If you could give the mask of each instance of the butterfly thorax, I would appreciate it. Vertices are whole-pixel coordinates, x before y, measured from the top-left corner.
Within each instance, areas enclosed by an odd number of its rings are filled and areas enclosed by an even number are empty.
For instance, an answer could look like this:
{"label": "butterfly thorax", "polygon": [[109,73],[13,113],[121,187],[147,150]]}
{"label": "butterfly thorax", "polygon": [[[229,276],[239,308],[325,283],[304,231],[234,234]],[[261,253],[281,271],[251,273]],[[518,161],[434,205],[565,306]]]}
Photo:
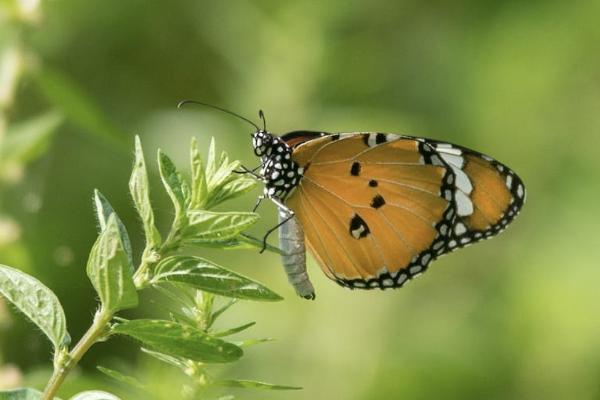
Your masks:
{"label": "butterfly thorax", "polygon": [[277,137],[266,131],[260,130],[253,135],[253,144],[255,154],[260,157],[262,162],[261,175],[265,183],[264,193],[267,198],[276,198],[284,200],[296,187],[300,181],[303,175],[303,170],[292,158],[292,149],[281,138]]}

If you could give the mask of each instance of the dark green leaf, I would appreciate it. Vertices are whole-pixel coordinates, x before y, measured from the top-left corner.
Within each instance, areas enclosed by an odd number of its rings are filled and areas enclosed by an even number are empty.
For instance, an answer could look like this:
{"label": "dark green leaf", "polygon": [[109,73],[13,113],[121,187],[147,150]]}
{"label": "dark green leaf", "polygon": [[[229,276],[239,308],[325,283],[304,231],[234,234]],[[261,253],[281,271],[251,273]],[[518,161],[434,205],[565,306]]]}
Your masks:
{"label": "dark green leaf", "polygon": [[133,282],[129,260],[124,248],[115,214],[111,214],[104,229],[100,234],[90,253],[87,265],[87,274],[100,298],[103,307],[106,311],[115,312],[119,310],[137,306],[138,302],[137,292]]}
{"label": "dark green leaf", "polygon": [[223,386],[233,388],[248,388],[252,389],[273,390],[301,390],[302,387],[291,386],[277,385],[256,381],[248,380],[223,380],[214,382],[214,385]]}
{"label": "dark green leaf", "polygon": [[107,392],[96,390],[87,391],[81,392],[70,398],[69,400],[120,400],[120,398],[114,395]]}
{"label": "dark green leaf", "polygon": [[126,335],[141,341],[144,345],[152,350],[169,355],[209,363],[223,363],[235,361],[243,355],[243,351],[237,346],[219,339],[208,336],[200,330],[171,321],[161,320],[147,320],[141,319],[120,323],[113,328],[113,333]]}
{"label": "dark green leaf", "polygon": [[13,304],[18,310],[24,314],[41,329],[54,345],[55,353],[63,346],[68,346],[70,339],[66,329],[66,318],[62,307],[56,295],[48,288],[35,278],[18,270],[4,265],[0,265],[0,294]]}
{"label": "dark green leaf", "polygon": [[244,276],[228,270],[205,259],[198,257],[177,255],[163,259],[158,265],[151,283],[158,284],[164,282],[185,284],[194,288],[228,297],[232,297],[251,300],[268,301],[277,301],[283,298],[259,283]]}
{"label": "dark green leaf", "polygon": [[155,226],[154,219],[154,215],[151,204],[149,194],[149,184],[143,151],[139,136],[135,137],[135,162],[129,182],[130,193],[134,202],[136,208],[141,218],[143,225],[146,241],[146,247],[149,249],[155,249],[160,245],[161,241],[160,233]]}
{"label": "dark green leaf", "polygon": [[84,91],[66,75],[45,66],[37,76],[42,91],[48,100],[65,114],[69,119],[83,128],[88,132],[111,142],[123,145],[127,139],[126,135],[115,127],[103,114]]}
{"label": "dark green leaf", "polygon": [[220,242],[234,238],[239,234],[257,222],[259,218],[258,214],[250,212],[216,212],[201,210],[188,211],[188,218],[189,224],[183,231],[182,238],[184,242],[198,244]]}
{"label": "dark green leaf", "polygon": [[176,220],[177,220],[184,215],[183,213],[185,209],[186,201],[186,190],[184,186],[185,185],[180,174],[169,157],[160,150],[159,149],[158,154],[159,169],[162,181],[168,194],[172,201],[175,209]]}
{"label": "dark green leaf", "polygon": [[100,232],[105,229],[109,218],[111,214],[114,214],[119,229],[120,237],[129,260],[129,265],[131,268],[131,273],[133,273],[133,260],[132,249],[130,239],[126,228],[118,216],[109,202],[103,194],[96,189],[94,191],[94,202],[98,224],[99,224]]}
{"label": "dark green leaf", "polygon": [[97,366],[98,370],[111,378],[128,385],[140,389],[145,389],[145,385],[142,384],[137,378],[123,374],[123,373],[101,366]]}
{"label": "dark green leaf", "polygon": [[247,329],[251,327],[257,323],[255,322],[251,322],[246,324],[233,328],[223,331],[218,332],[214,332],[213,331],[212,336],[217,337],[224,337],[232,335],[238,333]]}
{"label": "dark green leaf", "polygon": [[52,135],[64,119],[62,115],[54,111],[37,116],[25,121],[12,124],[9,127],[6,134],[0,142],[0,159],[3,163],[8,162],[15,162],[21,164],[26,163],[36,158],[46,150]]}
{"label": "dark green leaf", "polygon": [[0,400],[37,400],[42,399],[42,393],[34,389],[30,388],[20,388],[11,390],[4,391],[0,391]]}

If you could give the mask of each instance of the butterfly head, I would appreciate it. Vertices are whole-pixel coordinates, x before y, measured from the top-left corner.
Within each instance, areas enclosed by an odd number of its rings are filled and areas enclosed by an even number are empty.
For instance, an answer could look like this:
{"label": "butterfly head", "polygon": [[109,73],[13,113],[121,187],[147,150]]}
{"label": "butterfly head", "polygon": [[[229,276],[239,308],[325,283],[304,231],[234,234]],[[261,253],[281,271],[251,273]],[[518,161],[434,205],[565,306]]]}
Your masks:
{"label": "butterfly head", "polygon": [[253,145],[255,155],[261,157],[270,153],[270,150],[273,145],[274,139],[272,134],[262,129],[260,129],[252,134],[251,133]]}

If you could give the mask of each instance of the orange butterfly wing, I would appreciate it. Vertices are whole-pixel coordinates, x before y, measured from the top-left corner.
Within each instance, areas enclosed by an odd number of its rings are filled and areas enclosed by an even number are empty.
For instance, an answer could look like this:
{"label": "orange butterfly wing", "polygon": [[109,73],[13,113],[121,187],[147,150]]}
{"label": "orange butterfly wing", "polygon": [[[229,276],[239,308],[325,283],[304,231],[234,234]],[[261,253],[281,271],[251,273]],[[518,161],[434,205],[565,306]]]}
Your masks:
{"label": "orange butterfly wing", "polygon": [[317,259],[326,275],[344,286],[365,288],[402,286],[409,278],[425,270],[432,259],[446,251],[455,213],[451,181],[453,177],[452,169],[445,165],[433,165],[422,156],[433,151],[429,145],[416,139],[394,135],[370,134],[326,135],[297,145],[292,157],[304,170],[304,176],[297,188],[286,200],[286,204],[294,211],[304,230],[308,246]]}
{"label": "orange butterfly wing", "polygon": [[286,204],[294,211],[304,230],[308,246],[327,276],[344,286],[362,288],[378,288],[400,287],[409,279],[425,270],[431,261],[442,254],[498,233],[516,216],[524,201],[524,187],[517,175],[505,166],[488,157],[462,147],[426,139],[400,135],[368,133],[327,135],[314,132],[294,132],[283,137],[294,149],[292,157],[304,170],[304,176],[297,188],[286,200]]}

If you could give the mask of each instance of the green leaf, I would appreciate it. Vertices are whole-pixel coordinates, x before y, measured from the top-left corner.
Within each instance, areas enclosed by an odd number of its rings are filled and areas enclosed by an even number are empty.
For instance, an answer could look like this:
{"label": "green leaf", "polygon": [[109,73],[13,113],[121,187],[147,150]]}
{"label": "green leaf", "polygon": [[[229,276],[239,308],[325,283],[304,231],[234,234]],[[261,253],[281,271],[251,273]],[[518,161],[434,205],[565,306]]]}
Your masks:
{"label": "green leaf", "polygon": [[149,194],[149,181],[141,142],[139,136],[135,137],[135,162],[129,182],[130,193],[142,222],[146,240],[146,249],[156,249],[161,243],[161,236],[155,225],[154,219],[154,215],[151,204]]}
{"label": "green leaf", "polygon": [[70,400],[120,400],[120,398],[110,393],[102,391],[96,390],[87,391],[81,392],[77,394],[70,398]]}
{"label": "green leaf", "polygon": [[129,265],[131,268],[131,273],[133,273],[133,257],[131,243],[126,227],[118,216],[109,202],[103,194],[96,189],[94,191],[94,203],[96,211],[96,215],[101,233],[105,229],[109,218],[111,214],[114,214],[119,229],[120,237],[129,260]]}
{"label": "green leaf", "polygon": [[11,390],[4,391],[0,391],[0,400],[38,400],[42,398],[42,393],[34,389],[30,388],[20,388]]}
{"label": "green leaf", "polygon": [[186,360],[181,358],[172,356],[158,352],[153,351],[145,348],[141,348],[141,351],[161,361],[166,363],[177,367],[182,369],[186,367]]}
{"label": "green leaf", "polygon": [[272,390],[301,390],[303,387],[290,386],[278,385],[261,382],[257,381],[247,380],[223,380],[214,382],[214,385],[227,387],[234,388],[247,388],[251,389]]}
{"label": "green leaf", "polygon": [[87,274],[100,298],[101,304],[106,311],[113,312],[123,309],[135,307],[138,303],[138,296],[133,281],[131,272],[132,268],[124,248],[115,214],[113,212],[108,219],[105,229],[101,232],[90,253],[87,265]]}
{"label": "green leaf", "polygon": [[216,212],[201,210],[188,211],[188,218],[189,224],[184,230],[182,234],[182,240],[187,243],[196,244],[207,244],[229,240],[235,237],[258,221],[260,215],[250,212]]}
{"label": "green leaf", "polygon": [[63,116],[55,111],[51,111],[32,118],[28,120],[10,125],[4,138],[0,142],[0,159],[3,163],[8,162],[15,162],[22,164],[29,162],[41,155],[47,148],[51,137],[63,120]]}
{"label": "green leaf", "polygon": [[225,331],[215,332],[212,333],[212,336],[217,337],[224,337],[232,335],[238,333],[247,329],[251,327],[257,323],[255,322],[251,322],[246,324],[226,330]]}
{"label": "green leaf", "polygon": [[159,149],[158,154],[159,169],[162,181],[168,194],[172,201],[175,209],[175,220],[178,221],[183,217],[186,204],[186,191],[185,184],[180,173],[179,173],[174,164],[169,157],[160,150]]}
{"label": "green leaf", "polygon": [[157,266],[151,284],[159,284],[164,282],[184,284],[204,291],[228,297],[262,301],[280,301],[282,297],[261,284],[244,276],[224,268],[200,257],[176,255],[163,259]]}
{"label": "green leaf", "polygon": [[137,378],[123,374],[123,373],[101,366],[97,366],[97,369],[104,374],[112,378],[113,379],[139,389],[145,389],[145,385],[140,382]]}
{"label": "green leaf", "polygon": [[66,75],[56,70],[51,70],[46,64],[37,76],[40,87],[46,98],[55,106],[63,112],[65,116],[88,132],[110,142],[121,145],[125,144],[128,136],[119,130],[107,119],[88,95],[73,81]]}
{"label": "green leaf", "polygon": [[235,341],[231,342],[233,343],[240,347],[250,347],[259,344],[275,341],[275,339],[273,338],[262,338],[258,339],[249,339],[241,341]]}
{"label": "green leaf", "polygon": [[[217,240],[213,242],[202,242],[197,244],[204,247],[215,248],[226,250],[237,250],[258,249],[262,249],[263,245],[263,240],[244,233],[242,233],[235,237],[224,240]],[[273,253],[281,255],[285,254],[282,250],[277,247],[267,243],[266,250]],[[192,241],[191,244],[196,244]]]}
{"label": "green leaf", "polygon": [[242,195],[254,189],[257,184],[256,180],[241,176],[232,176],[233,179],[231,179],[221,187],[213,192],[205,208],[210,208],[225,201],[229,200]]}
{"label": "green leaf", "polygon": [[62,307],[56,295],[48,288],[35,278],[16,269],[4,265],[0,265],[0,294],[13,304],[18,310],[24,314],[41,329],[54,345],[55,353],[58,353],[59,349],[64,346],[68,346],[70,338],[66,329],[66,318]]}
{"label": "green leaf", "polygon": [[190,204],[190,209],[197,209],[202,208],[206,199],[207,191],[208,191],[207,186],[206,177],[201,156],[199,151],[197,139],[194,137],[191,142],[190,150],[192,182],[192,192]]}
{"label": "green leaf", "polygon": [[208,336],[200,330],[171,321],[140,319],[117,324],[113,329],[113,333],[126,335],[136,339],[152,350],[169,355],[209,363],[223,363],[235,361],[243,355],[243,351],[237,346],[222,340]]}
{"label": "green leaf", "polygon": [[205,173],[207,181],[208,186],[210,191],[210,182],[212,181],[212,177],[218,168],[216,157],[215,140],[212,136],[209,146],[207,158],[206,167]]}

